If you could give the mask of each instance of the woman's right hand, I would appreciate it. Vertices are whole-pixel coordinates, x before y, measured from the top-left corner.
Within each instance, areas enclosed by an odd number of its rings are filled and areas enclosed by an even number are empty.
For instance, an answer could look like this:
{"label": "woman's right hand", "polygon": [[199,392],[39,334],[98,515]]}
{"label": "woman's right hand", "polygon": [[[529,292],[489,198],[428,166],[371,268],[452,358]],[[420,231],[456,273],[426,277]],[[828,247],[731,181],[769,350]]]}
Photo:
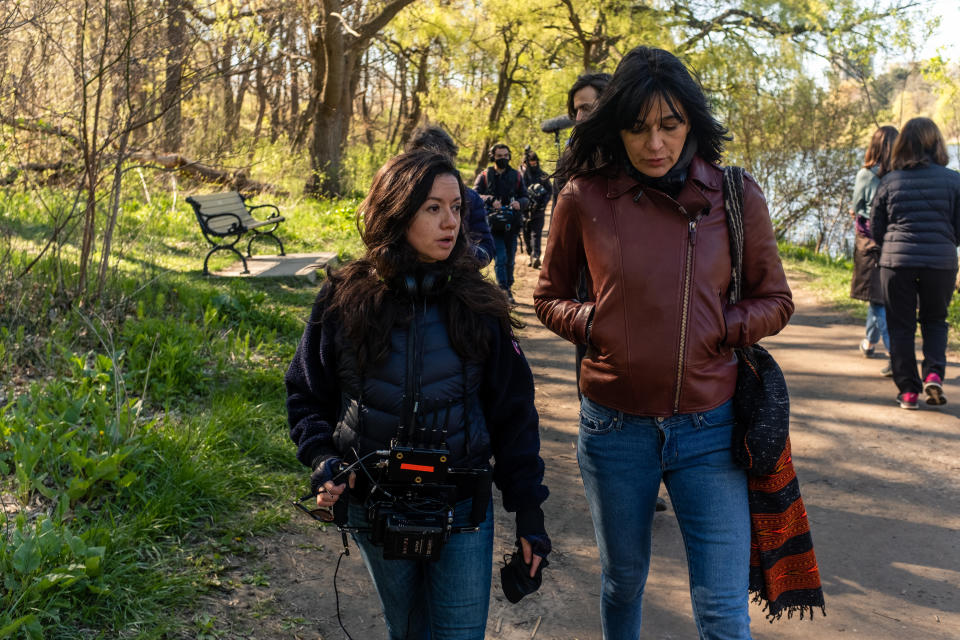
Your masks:
{"label": "woman's right hand", "polygon": [[318,489],[317,496],[317,506],[320,508],[330,508],[334,505],[345,490],[348,483],[351,489],[355,487],[355,480],[356,476],[355,472],[351,472],[348,478],[348,482],[337,485],[331,480],[327,481]]}

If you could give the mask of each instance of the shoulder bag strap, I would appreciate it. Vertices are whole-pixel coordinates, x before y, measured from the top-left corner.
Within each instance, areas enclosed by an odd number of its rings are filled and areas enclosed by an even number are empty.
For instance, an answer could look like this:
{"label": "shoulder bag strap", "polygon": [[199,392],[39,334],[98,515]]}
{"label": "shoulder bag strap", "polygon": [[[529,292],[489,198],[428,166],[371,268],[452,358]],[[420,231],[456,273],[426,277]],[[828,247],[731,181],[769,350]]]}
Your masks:
{"label": "shoulder bag strap", "polygon": [[743,261],[744,239],[743,210],[743,197],[744,171],[741,167],[728,166],[723,169],[723,193],[724,205],[728,227],[731,261],[731,281],[729,289],[729,303],[734,304],[742,300],[743,290]]}
{"label": "shoulder bag strap", "polygon": [[[728,297],[730,304],[735,304],[741,300],[743,295],[743,258],[744,244],[743,199],[744,171],[741,167],[728,166],[723,169],[723,194],[725,211],[728,227],[731,261],[731,280]],[[739,358],[748,362],[757,376],[758,367],[753,348],[748,347],[735,349]]]}

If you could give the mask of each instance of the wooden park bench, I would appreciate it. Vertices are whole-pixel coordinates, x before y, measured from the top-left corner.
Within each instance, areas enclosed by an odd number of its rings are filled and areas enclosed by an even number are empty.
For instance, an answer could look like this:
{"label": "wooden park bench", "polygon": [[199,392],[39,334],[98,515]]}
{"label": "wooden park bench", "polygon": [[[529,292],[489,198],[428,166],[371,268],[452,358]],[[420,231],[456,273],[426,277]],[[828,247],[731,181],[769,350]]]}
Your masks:
{"label": "wooden park bench", "polygon": [[[211,255],[218,251],[225,250],[235,252],[243,262],[243,273],[249,273],[245,257],[234,247],[246,234],[250,233],[247,248],[247,257],[251,257],[251,246],[253,241],[262,237],[269,237],[279,245],[280,255],[285,255],[283,244],[274,232],[285,219],[275,205],[267,204],[249,206],[242,195],[235,191],[223,193],[190,196],[185,200],[192,205],[203,234],[206,239],[213,247],[204,258],[203,274],[208,275],[208,262]],[[255,209],[269,208],[274,210],[266,219],[256,220],[251,214]]]}

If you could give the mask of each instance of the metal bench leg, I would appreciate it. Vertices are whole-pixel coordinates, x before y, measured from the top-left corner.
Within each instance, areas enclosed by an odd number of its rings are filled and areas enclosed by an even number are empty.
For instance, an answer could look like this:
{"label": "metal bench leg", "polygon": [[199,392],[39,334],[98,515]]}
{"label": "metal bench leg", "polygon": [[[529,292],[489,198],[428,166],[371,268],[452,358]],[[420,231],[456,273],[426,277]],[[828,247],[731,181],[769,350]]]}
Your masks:
{"label": "metal bench leg", "polygon": [[249,239],[247,249],[247,257],[251,257],[251,245],[254,240],[261,237],[266,238],[268,237],[273,240],[278,244],[280,251],[280,255],[284,257],[285,253],[283,244],[281,240],[271,232],[263,233],[256,233]]}
{"label": "metal bench leg", "polygon": [[231,251],[237,255],[241,259],[243,266],[242,274],[249,274],[249,271],[245,257],[232,245],[228,246],[221,245],[213,248],[207,255],[204,261],[203,270],[203,275],[210,275],[208,269],[208,262],[212,254],[220,250],[226,250]]}

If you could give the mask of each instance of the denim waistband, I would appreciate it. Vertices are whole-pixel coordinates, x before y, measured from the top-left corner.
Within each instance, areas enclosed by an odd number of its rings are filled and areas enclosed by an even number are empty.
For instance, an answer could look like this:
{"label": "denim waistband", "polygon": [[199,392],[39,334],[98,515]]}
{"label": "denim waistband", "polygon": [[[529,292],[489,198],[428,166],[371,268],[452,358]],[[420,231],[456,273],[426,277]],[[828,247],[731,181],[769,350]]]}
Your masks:
{"label": "denim waistband", "polygon": [[590,399],[584,395],[581,402],[581,414],[608,420],[612,418],[615,423],[646,424],[657,426],[663,426],[675,423],[688,421],[692,418],[702,423],[717,424],[728,422],[734,420],[732,399],[726,401],[717,407],[701,412],[696,412],[684,414],[675,414],[671,416],[646,416],[628,413],[607,407]]}

